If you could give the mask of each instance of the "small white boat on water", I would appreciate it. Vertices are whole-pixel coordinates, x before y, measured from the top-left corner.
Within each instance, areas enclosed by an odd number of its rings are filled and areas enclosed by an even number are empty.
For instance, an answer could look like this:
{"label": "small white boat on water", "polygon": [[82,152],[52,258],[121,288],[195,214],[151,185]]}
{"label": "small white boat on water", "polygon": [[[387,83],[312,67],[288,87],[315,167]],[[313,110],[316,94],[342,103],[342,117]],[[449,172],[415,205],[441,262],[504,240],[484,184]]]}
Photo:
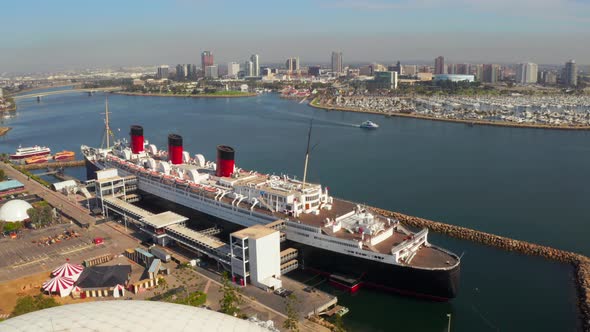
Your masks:
{"label": "small white boat on water", "polygon": [[380,126],[375,123],[371,121],[367,120],[368,121],[365,121],[360,124],[360,128],[369,129],[376,129]]}

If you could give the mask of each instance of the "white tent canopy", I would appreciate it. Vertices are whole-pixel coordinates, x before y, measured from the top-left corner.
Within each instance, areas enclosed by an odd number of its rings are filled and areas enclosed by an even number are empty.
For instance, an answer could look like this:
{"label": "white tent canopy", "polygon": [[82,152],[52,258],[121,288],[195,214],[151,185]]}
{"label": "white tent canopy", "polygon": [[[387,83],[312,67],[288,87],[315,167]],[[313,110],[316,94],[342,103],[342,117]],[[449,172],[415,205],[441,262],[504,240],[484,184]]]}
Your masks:
{"label": "white tent canopy", "polygon": [[83,265],[69,263],[69,259],[67,262],[53,270],[52,274],[56,277],[68,277],[74,280],[75,281],[77,280],[84,269]]}
{"label": "white tent canopy", "polygon": [[55,293],[59,293],[61,297],[66,297],[71,293],[74,284],[74,280],[68,277],[55,277],[43,283],[43,290],[49,292],[50,294]]}

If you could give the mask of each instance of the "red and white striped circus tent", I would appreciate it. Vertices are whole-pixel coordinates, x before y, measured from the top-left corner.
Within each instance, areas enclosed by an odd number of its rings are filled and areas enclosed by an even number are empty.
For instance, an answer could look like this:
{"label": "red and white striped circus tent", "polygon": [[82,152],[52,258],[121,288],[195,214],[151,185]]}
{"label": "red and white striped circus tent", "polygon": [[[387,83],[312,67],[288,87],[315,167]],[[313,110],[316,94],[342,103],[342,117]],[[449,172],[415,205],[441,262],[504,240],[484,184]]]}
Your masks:
{"label": "red and white striped circus tent", "polygon": [[56,277],[68,277],[74,280],[75,281],[77,280],[84,269],[85,268],[81,265],[77,264],[71,264],[68,259],[68,261],[67,262],[53,270],[52,274]]}
{"label": "red and white striped circus tent", "polygon": [[59,293],[61,297],[67,296],[71,293],[75,281],[72,278],[63,276],[57,276],[47,281],[43,285],[43,290],[51,294],[55,293]]}

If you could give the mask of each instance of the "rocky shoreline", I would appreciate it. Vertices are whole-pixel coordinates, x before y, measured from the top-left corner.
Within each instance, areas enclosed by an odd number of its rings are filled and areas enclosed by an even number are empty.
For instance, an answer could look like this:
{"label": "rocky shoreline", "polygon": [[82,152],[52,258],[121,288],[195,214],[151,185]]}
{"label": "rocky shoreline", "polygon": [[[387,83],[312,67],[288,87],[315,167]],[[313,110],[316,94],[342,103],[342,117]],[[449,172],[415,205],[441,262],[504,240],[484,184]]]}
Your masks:
{"label": "rocky shoreline", "polygon": [[0,127],[0,136],[3,136],[7,134],[12,128],[10,127]]}
{"label": "rocky shoreline", "polygon": [[334,110],[348,112],[352,112],[372,114],[387,116],[401,117],[418,119],[436,121],[459,123],[463,123],[469,125],[484,125],[505,127],[520,128],[544,129],[561,130],[583,130],[585,131],[590,130],[590,126],[545,125],[539,124],[528,124],[516,123],[501,121],[472,120],[460,119],[440,118],[411,113],[389,112],[388,113],[382,112],[341,107],[321,104],[315,99],[309,103],[309,106],[327,110]]}
{"label": "rocky shoreline", "polygon": [[375,212],[386,217],[394,218],[407,225],[419,228],[427,228],[432,231],[452,237],[490,246],[509,251],[513,251],[528,255],[538,256],[560,262],[573,264],[576,274],[576,283],[579,300],[579,308],[582,321],[582,326],[584,331],[590,331],[590,259],[583,255],[536,244],[524,241],[516,240],[501,236],[453,225],[433,221],[377,208],[370,208]]}

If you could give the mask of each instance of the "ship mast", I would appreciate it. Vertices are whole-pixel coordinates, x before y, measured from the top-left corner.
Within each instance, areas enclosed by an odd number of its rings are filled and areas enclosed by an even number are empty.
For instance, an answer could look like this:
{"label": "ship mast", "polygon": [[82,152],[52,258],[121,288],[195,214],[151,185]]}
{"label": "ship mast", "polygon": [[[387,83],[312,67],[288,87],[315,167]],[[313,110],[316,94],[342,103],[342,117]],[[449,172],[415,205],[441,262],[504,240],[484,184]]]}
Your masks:
{"label": "ship mast", "polygon": [[310,120],[310,125],[308,135],[307,145],[305,159],[304,167],[303,182],[302,189],[304,189],[306,184],[306,180],[308,163],[310,151],[310,144],[312,129],[313,120]]}
{"label": "ship mast", "polygon": [[110,149],[110,135],[112,135],[109,124],[109,119],[108,100],[108,96],[106,96],[105,103],[105,129],[105,130],[103,142],[104,143],[106,139],[106,149]]}

